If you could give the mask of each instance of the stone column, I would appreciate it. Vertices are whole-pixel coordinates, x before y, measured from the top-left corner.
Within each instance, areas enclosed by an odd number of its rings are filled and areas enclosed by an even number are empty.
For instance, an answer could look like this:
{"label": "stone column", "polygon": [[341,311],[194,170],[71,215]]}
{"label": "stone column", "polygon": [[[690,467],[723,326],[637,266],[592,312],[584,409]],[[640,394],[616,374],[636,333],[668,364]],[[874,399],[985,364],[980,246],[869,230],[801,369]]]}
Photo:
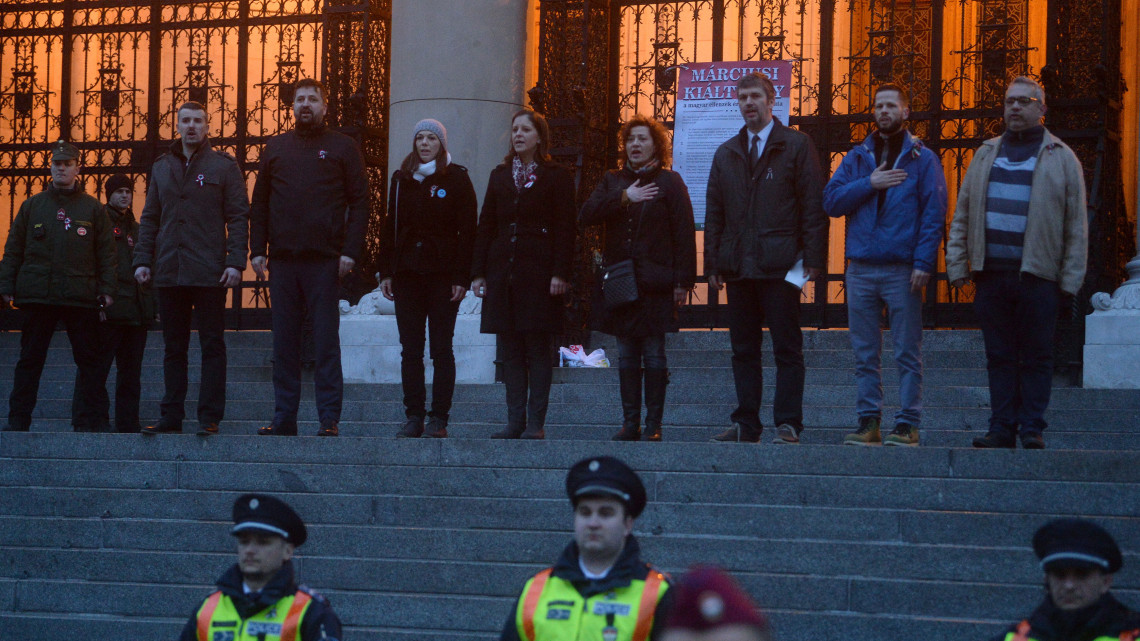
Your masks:
{"label": "stone column", "polygon": [[389,177],[412,149],[413,127],[421,118],[437,118],[448,131],[448,145],[452,160],[467,167],[481,204],[490,171],[500,162],[508,149],[509,116],[524,105],[528,18],[533,0],[393,0],[392,14],[389,143]]}

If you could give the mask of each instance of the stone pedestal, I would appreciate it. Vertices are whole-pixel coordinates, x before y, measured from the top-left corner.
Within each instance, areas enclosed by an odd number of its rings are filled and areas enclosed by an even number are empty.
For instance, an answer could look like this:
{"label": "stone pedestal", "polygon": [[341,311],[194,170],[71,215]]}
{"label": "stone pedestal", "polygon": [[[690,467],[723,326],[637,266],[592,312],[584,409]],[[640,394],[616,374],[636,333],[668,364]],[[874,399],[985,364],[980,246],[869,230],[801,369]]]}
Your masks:
{"label": "stone pedestal", "polygon": [[1092,304],[1096,310],[1086,318],[1086,339],[1084,351],[1083,386],[1087,388],[1120,389],[1140,389],[1140,256],[1130,262],[1127,267],[1130,278],[1111,296],[1106,293],[1095,294],[1092,298]]}
{"label": "stone pedestal", "polygon": [[[340,337],[342,353],[342,370],[345,383],[401,383],[401,349],[395,317],[390,315],[342,315],[340,326]],[[453,344],[457,371],[456,382],[461,384],[494,383],[496,347],[496,336],[479,332],[480,315],[459,315],[457,319]],[[430,345],[425,345],[425,381],[431,384],[433,369],[429,355]]]}

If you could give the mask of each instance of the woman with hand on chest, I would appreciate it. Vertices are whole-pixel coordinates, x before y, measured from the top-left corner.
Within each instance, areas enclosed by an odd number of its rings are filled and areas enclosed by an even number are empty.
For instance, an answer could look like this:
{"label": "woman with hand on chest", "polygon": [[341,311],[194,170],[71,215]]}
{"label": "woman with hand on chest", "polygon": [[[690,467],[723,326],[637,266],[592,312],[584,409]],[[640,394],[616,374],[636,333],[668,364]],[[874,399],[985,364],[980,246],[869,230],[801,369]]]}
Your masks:
{"label": "woman with hand on chest", "polygon": [[[397,437],[446,437],[456,375],[453,336],[460,303],[465,296],[475,234],[477,211],[476,196],[466,168],[450,161],[445,127],[434,119],[424,119],[414,127],[413,149],[392,177],[388,213],[381,238],[380,257],[380,290],[387,299],[394,300],[397,324],[402,349],[401,370],[406,420]],[[434,367],[431,412],[425,412],[426,400],[424,359],[425,323],[430,335],[430,356]]]}
{"label": "woman with hand on chest", "polygon": [[491,172],[479,222],[471,272],[473,294],[483,298],[481,332],[497,334],[501,353],[508,414],[506,428],[492,438],[543,439],[552,373],[552,336],[561,331],[564,310],[563,295],[568,293],[575,239],[574,184],[570,171],[552,162],[548,154],[551,136],[545,118],[526,108],[512,116],[509,152],[503,162]]}
{"label": "woman with hand on chest", "polygon": [[[696,278],[695,222],[688,191],[680,175],[668,169],[672,158],[667,131],[661,123],[638,114],[625,123],[619,133],[620,168],[607,173],[582,208],[579,218],[581,225],[602,225],[604,242],[604,265],[611,268],[622,261],[632,261],[637,293],[636,300],[617,303],[600,290],[592,299],[592,327],[617,337],[620,389],[623,411],[622,427],[612,440],[638,440],[659,441],[668,375],[665,350],[665,333],[678,331],[675,308],[683,303]],[[645,434],[640,433],[642,390],[645,402]]]}

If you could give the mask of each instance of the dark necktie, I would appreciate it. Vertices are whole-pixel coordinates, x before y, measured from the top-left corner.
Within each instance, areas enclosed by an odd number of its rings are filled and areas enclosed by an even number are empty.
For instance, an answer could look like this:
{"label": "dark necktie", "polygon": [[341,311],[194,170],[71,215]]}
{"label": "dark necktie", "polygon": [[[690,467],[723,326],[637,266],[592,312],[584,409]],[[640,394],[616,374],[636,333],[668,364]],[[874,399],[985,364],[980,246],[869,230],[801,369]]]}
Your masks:
{"label": "dark necktie", "polygon": [[752,170],[756,168],[759,158],[759,134],[753,134],[750,152],[750,161]]}

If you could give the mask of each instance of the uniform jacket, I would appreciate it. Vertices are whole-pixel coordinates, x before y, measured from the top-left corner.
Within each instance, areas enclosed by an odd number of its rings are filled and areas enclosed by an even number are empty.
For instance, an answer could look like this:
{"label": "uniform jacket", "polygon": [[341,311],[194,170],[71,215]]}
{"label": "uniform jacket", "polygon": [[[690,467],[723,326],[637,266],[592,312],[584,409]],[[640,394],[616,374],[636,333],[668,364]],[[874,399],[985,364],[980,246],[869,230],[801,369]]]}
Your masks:
{"label": "uniform jacket", "polygon": [[644,177],[659,187],[659,193],[652,201],[622,205],[623,191],[639,179],[638,174],[628,168],[607,172],[581,210],[578,221],[584,226],[599,225],[603,227],[604,263],[608,265],[630,258],[634,258],[640,299],[635,303],[617,310],[607,311],[601,301],[600,277],[594,294],[599,303],[592,305],[595,329],[614,335],[634,337],[657,335],[677,330],[672,292],[674,288],[691,289],[696,279],[695,228],[692,207],[687,188],[678,173],[662,169],[648,172]]}
{"label": "uniform jacket", "polygon": [[134,255],[133,267],[151,267],[154,287],[186,286],[221,287],[219,281],[226,267],[245,270],[249,229],[249,203],[244,179],[236,161],[229,155],[212,150],[207,141],[195,152],[187,165],[180,140],[174,140],[168,153],[157,159],[153,165],[144,208],[140,217],[140,232]]}
{"label": "uniform jacket", "polygon": [[151,324],[155,317],[155,302],[151,285],[140,285],[134,277],[134,269],[132,265],[132,256],[138,237],[139,226],[131,210],[120,211],[108,205],[104,209],[111,227],[117,254],[117,287],[113,296],[114,302],[106,311],[107,322],[122,325],[138,326]]}
{"label": "uniform jacket", "polygon": [[389,195],[389,204],[380,243],[380,281],[401,271],[412,271],[420,273],[447,273],[452,285],[467,288],[471,283],[470,274],[478,211],[475,191],[465,167],[450,162],[443,174],[437,171],[420,182],[400,169],[393,173]]}
{"label": "uniform jacket", "polygon": [[[598,580],[587,579],[580,569],[578,546],[574,541],[567,546],[552,569],[552,573],[546,589],[551,589],[550,582],[560,580],[571,584],[583,602],[566,602],[550,603],[550,609],[583,609],[593,599],[604,604],[613,603],[628,607],[629,614],[624,617],[635,618],[640,600],[641,591],[628,589],[635,583],[645,581],[649,574],[658,572],[655,568],[641,560],[638,544],[634,536],[630,535],[620,556],[605,578]],[[500,637],[501,641],[524,641],[525,637],[520,634],[519,614],[524,604],[529,581],[507,619]],[[666,587],[656,604],[649,639],[656,640],[664,626],[673,598],[671,590]],[[546,621],[547,630],[554,632],[563,621],[570,626],[570,621],[550,612],[536,611],[534,618],[536,629],[542,630],[542,622]],[[592,626],[588,629],[581,628],[578,636],[569,636],[575,639],[601,639],[601,625]],[[630,641],[628,636],[620,636],[616,641]],[[663,577],[665,585],[669,585],[669,577]],[[557,641],[565,641],[564,637],[558,636]],[[537,641],[544,641],[540,633]],[[593,613],[593,609],[583,614]]]}
{"label": "uniform jacket", "polygon": [[877,167],[874,150],[874,132],[849,152],[826,186],[824,193],[824,207],[831,217],[846,217],[846,258],[876,264],[903,263],[930,274],[936,271],[937,251],[942,241],[947,207],[947,189],[940,161],[934,153],[904,130],[902,148],[893,168],[905,170],[908,175],[901,185],[887,189],[882,208],[878,206],[878,190],[871,186],[870,177]]}
{"label": "uniform jacket", "polygon": [[1048,596],[1025,622],[1011,626],[1008,632],[995,637],[993,641],[1014,641],[1023,625],[1028,624],[1024,639],[1035,641],[1118,641],[1122,632],[1135,632],[1134,638],[1140,635],[1140,614],[1129,609],[1108,593],[1076,616],[1060,611]]}
{"label": "uniform jacket", "polygon": [[14,295],[16,305],[41,304],[96,308],[98,295],[116,296],[116,256],[111,226],[99,201],[86,193],[77,185],[73,190],[60,190],[53,186],[23,202],[12,223],[0,267],[0,294]]}
{"label": "uniform jacket", "polygon": [[[283,598],[293,595],[299,590],[308,594],[313,599],[301,621],[299,641],[322,641],[322,630],[329,641],[343,639],[340,621],[326,598],[304,586],[298,586],[295,582],[292,562],[287,560],[280,570],[260,592],[249,595],[244,593],[242,576],[238,565],[231,566],[217,581],[217,587],[224,595],[232,600],[243,621],[275,605]],[[197,641],[197,607],[182,630],[179,641]],[[282,619],[287,614],[283,611],[278,613]]]}
{"label": "uniform jacket", "polygon": [[575,202],[573,177],[567,169],[552,163],[540,163],[535,172],[535,180],[520,192],[515,189],[511,166],[504,163],[495,168],[490,176],[476,235],[471,278],[485,277],[487,289],[482,308],[481,331],[485,333],[520,331],[556,333],[561,330],[563,311],[562,297],[552,297],[549,293],[551,279],[556,276],[569,283],[575,242]]}
{"label": "uniform jacket", "polygon": [[747,128],[742,127],[740,133],[722,144],[715,153],[707,186],[704,250],[705,274],[729,278],[783,278],[802,253],[805,267],[824,269],[826,261],[828,221],[822,206],[823,182],[818,160],[812,141],[806,134],[788,128],[776,120],[756,168],[750,171]]}
{"label": "uniform jacket", "polygon": [[369,212],[369,193],[363,158],[358,144],[350,137],[321,125],[311,130],[297,129],[269,138],[263,151],[252,200],[250,223],[250,255],[281,259],[339,258],[342,254],[358,262],[361,258]]}
{"label": "uniform jacket", "polygon": [[[1086,270],[1088,245],[1085,183],[1080,162],[1068,146],[1046,130],[1039,150],[1033,176],[1020,270],[1057,283],[1064,292],[1075,295],[1082,286]],[[949,233],[946,252],[947,274],[951,282],[984,270],[985,249],[986,204],[990,170],[999,152],[1001,136],[986,140],[974,155],[960,189]]]}

